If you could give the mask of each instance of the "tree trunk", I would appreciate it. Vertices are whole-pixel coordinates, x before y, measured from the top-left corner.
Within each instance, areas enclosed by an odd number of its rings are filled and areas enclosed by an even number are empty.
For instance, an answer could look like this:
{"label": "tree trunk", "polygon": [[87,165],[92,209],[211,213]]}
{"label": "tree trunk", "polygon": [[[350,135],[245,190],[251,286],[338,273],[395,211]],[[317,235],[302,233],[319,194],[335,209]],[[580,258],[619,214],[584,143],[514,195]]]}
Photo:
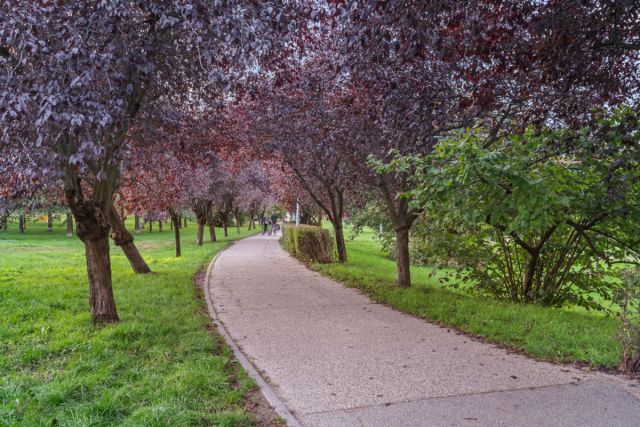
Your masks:
{"label": "tree trunk", "polygon": [[236,222],[236,226],[237,232],[239,235],[241,231],[240,230],[241,223],[240,222],[240,215],[239,211],[236,211],[236,213],[234,213],[234,217]]}
{"label": "tree trunk", "polygon": [[110,215],[109,209],[113,209],[112,205],[102,208],[91,200],[83,200],[82,194],[78,195],[74,188],[70,189],[65,186],[65,192],[76,223],[76,230],[78,238],[85,244],[87,271],[89,282],[89,300],[93,322],[100,324],[118,321],[115,301],[112,289],[112,282],[110,258],[109,237],[110,226],[107,219]]}
{"label": "tree trunk", "polygon": [[396,286],[402,288],[406,288],[411,286],[410,269],[409,237],[409,228],[407,227],[396,228],[396,253],[397,275]]}
{"label": "tree trunk", "polygon": [[180,229],[180,220],[179,216],[175,215],[171,215],[171,221],[172,227],[174,231],[175,241],[175,249],[176,257],[180,257],[181,255]]}
{"label": "tree trunk", "polygon": [[112,206],[110,211],[108,220],[111,228],[111,237],[116,245],[120,247],[126,256],[131,266],[135,273],[143,274],[150,273],[150,269],[142,257],[134,243],[134,238],[128,231],[124,225],[115,208]]}
{"label": "tree trunk", "polygon": [[228,237],[228,218],[225,218],[223,222],[224,232],[224,236],[227,237]]}
{"label": "tree trunk", "polygon": [[72,237],[73,235],[73,217],[71,213],[67,213],[66,226],[66,236],[68,237]]}
{"label": "tree trunk", "polygon": [[153,222],[154,221],[150,219],[149,222],[149,233],[152,233],[153,231],[153,226],[152,228]]}
{"label": "tree trunk", "polygon": [[206,214],[206,218],[207,224],[209,228],[210,240],[211,242],[215,242],[217,239],[215,228],[215,217],[212,212],[212,208],[210,207]]}
{"label": "tree trunk", "polygon": [[525,302],[529,303],[533,301],[532,291],[534,287],[534,279],[536,271],[539,258],[539,252],[534,253],[529,253],[525,269],[525,275],[522,290],[522,296]]}
{"label": "tree trunk", "polygon": [[163,231],[163,224],[161,220],[159,220],[158,223],[158,231],[161,232]]}
{"label": "tree trunk", "polygon": [[336,221],[333,225],[334,225],[334,229],[336,241],[336,246],[338,254],[338,261],[341,263],[345,263],[347,260],[347,255],[345,242],[344,237],[344,233],[341,221],[340,222]]}
{"label": "tree trunk", "polygon": [[134,217],[134,233],[136,234],[140,234],[141,230],[140,223],[140,219],[139,215],[135,214]]}
{"label": "tree trunk", "polygon": [[47,232],[53,232],[53,219],[52,212],[49,210],[47,213]]}
{"label": "tree trunk", "polygon": [[101,324],[115,322],[119,320],[112,288],[112,282],[109,249],[109,238],[107,232],[105,235],[97,239],[84,241],[86,254],[87,268],[90,290],[89,301],[91,308],[91,315],[94,323]]}
{"label": "tree trunk", "polygon": [[0,213],[0,230],[4,230],[6,231],[8,227],[8,218],[6,213],[2,213],[1,215]]}
{"label": "tree trunk", "polygon": [[184,228],[187,228],[187,219],[185,216],[184,221],[184,226],[183,224]]}
{"label": "tree trunk", "polygon": [[205,222],[198,221],[198,226],[196,240],[196,245],[198,246],[202,246],[203,242],[203,236],[204,232]]}
{"label": "tree trunk", "polygon": [[24,234],[25,232],[25,218],[24,214],[20,214],[19,217],[19,233]]}
{"label": "tree trunk", "polygon": [[135,273],[144,274],[152,272],[139,252],[133,241],[129,242],[125,243],[120,246],[128,260],[131,266]]}

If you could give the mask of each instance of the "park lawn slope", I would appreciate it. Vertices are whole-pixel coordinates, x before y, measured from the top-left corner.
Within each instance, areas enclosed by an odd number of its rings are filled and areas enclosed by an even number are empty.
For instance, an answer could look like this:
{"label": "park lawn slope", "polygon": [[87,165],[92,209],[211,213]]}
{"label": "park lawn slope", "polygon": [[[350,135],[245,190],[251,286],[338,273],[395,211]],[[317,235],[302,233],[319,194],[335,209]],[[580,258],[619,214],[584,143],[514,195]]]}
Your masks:
{"label": "park lawn slope", "polygon": [[88,290],[83,247],[77,237],[65,238],[62,224],[57,224],[54,233],[47,233],[44,224],[29,224],[26,234],[20,236],[16,231],[0,232],[0,412],[0,425],[70,426],[149,425],[183,426],[190,425],[245,425],[253,423],[243,406],[244,391],[252,385],[220,338],[212,336],[206,329],[209,321],[193,281],[194,274],[231,240],[247,234],[246,229],[239,235],[232,229],[228,239],[198,248],[194,244],[195,224],[183,230],[183,258],[174,258],[173,233],[168,230],[136,236],[136,242],[154,273],[147,275],[135,275],[121,251],[112,245],[111,251],[115,297],[121,322],[103,327],[92,327],[88,304]]}
{"label": "park lawn slope", "polygon": [[427,267],[411,267],[413,286],[408,289],[399,289],[394,286],[396,265],[381,252],[380,246],[372,237],[372,233],[365,233],[353,240],[347,242],[348,264],[313,264],[312,268],[350,287],[357,288],[375,300],[410,314],[481,337],[487,340],[520,350],[538,359],[567,363],[580,362],[594,367],[613,368],[619,363],[620,349],[617,341],[618,323],[616,319],[596,313],[590,313],[579,310],[551,308],[497,301],[470,295],[439,284],[436,278],[428,276],[431,270]]}

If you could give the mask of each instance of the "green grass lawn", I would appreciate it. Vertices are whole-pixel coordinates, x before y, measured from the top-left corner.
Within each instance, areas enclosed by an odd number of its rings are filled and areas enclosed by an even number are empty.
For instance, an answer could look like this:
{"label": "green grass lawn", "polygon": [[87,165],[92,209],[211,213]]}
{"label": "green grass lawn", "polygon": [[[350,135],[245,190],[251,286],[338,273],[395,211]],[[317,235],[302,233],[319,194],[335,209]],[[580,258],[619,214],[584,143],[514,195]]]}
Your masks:
{"label": "green grass lawn", "polygon": [[155,223],[153,235],[146,232],[136,237],[136,243],[154,273],[147,275],[135,275],[121,251],[111,245],[114,291],[121,322],[104,327],[92,327],[88,304],[88,289],[83,247],[77,237],[66,238],[63,224],[57,224],[54,233],[46,233],[46,223],[30,224],[25,235],[17,234],[17,224],[10,224],[11,230],[0,232],[0,425],[69,426],[92,426],[131,425],[140,426],[244,425],[253,423],[243,406],[243,393],[253,384],[243,372],[219,337],[212,336],[207,329],[209,322],[203,303],[192,281],[194,274],[231,240],[248,234],[245,228],[239,236],[233,227],[228,238],[216,243],[207,243],[201,248],[195,247],[195,223],[182,230],[183,258],[174,258],[173,234],[166,224],[164,233],[159,233]]}
{"label": "green grass lawn", "polygon": [[347,240],[348,264],[313,264],[313,268],[351,287],[359,289],[377,301],[394,307],[402,311],[485,338],[490,341],[519,349],[536,358],[560,362],[583,362],[593,366],[612,368],[619,363],[620,349],[617,341],[618,321],[614,318],[581,310],[550,308],[496,301],[491,299],[472,296],[467,293],[443,286],[433,277],[429,277],[430,269],[426,267],[411,267],[413,287],[409,289],[399,289],[394,286],[396,270],[395,262],[385,257],[371,232],[365,232],[354,240]]}

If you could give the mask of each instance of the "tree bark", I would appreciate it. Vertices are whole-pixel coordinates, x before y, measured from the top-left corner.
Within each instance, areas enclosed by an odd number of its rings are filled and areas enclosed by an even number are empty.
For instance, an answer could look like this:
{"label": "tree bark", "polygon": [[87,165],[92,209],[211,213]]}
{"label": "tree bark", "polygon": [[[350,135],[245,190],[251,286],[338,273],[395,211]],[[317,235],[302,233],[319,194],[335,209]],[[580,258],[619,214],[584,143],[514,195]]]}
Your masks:
{"label": "tree bark", "polygon": [[533,300],[532,292],[534,281],[536,271],[539,258],[539,250],[533,253],[529,253],[525,269],[525,273],[523,285],[523,293],[522,297],[524,298],[525,302],[532,302]]}
{"label": "tree bark", "polygon": [[240,218],[240,214],[239,210],[237,210],[234,212],[234,216],[236,223],[236,225],[237,233],[240,234],[240,225],[241,227]]}
{"label": "tree bark", "polygon": [[396,286],[402,288],[407,288],[411,286],[410,267],[409,236],[409,227],[396,228],[396,253],[397,275]]}
{"label": "tree bark", "polygon": [[19,233],[24,234],[25,232],[25,218],[24,214],[20,214],[19,217]]}
{"label": "tree bark", "polygon": [[134,225],[135,223],[134,229],[134,233],[136,234],[140,234],[141,230],[140,223],[140,219],[139,215],[135,214],[134,217]]}
{"label": "tree bark", "polygon": [[184,217],[184,228],[187,228],[187,219],[188,218]]}
{"label": "tree bark", "polygon": [[47,232],[53,232],[53,216],[51,211],[50,209],[47,213]]}
{"label": "tree bark", "polygon": [[391,193],[383,179],[378,183],[382,192],[383,198],[387,207],[388,216],[391,220],[394,229],[396,233],[396,256],[397,272],[396,285],[401,288],[411,287],[410,266],[409,239],[409,232],[415,220],[418,216],[418,212],[414,210],[410,207],[408,199],[401,197],[397,198],[397,193]]}
{"label": "tree bark", "polygon": [[341,220],[336,220],[333,225],[334,226],[334,230],[336,241],[336,246],[338,254],[338,260],[341,264],[347,262],[347,255],[343,228]]}
{"label": "tree bark", "polygon": [[111,230],[111,237],[116,245],[117,246],[121,247],[135,273],[143,274],[150,273],[150,269],[142,257],[134,243],[134,238],[128,231],[124,225],[114,206],[112,205],[108,216],[108,220]]}
{"label": "tree bark", "polygon": [[161,220],[159,220],[158,223],[158,230],[159,232],[163,232],[163,224]]}
{"label": "tree bark", "polygon": [[89,278],[89,300],[93,322],[99,324],[115,322],[119,320],[112,288],[112,280],[110,259],[109,236],[110,227],[107,217],[109,217],[109,210],[114,208],[109,204],[105,205],[97,204],[92,200],[85,200],[81,192],[80,180],[76,178],[73,187],[65,184],[65,193],[76,222],[78,236],[85,246],[88,280]]}
{"label": "tree bark", "polygon": [[196,245],[202,246],[204,237],[204,226],[208,223],[211,209],[212,201],[204,199],[196,199],[193,204],[193,210],[196,216],[197,227]]}
{"label": "tree bark", "polygon": [[180,221],[181,223],[179,216],[175,214],[171,214],[171,223],[173,227],[175,240],[175,249],[176,257],[180,257],[181,255],[180,229]]}
{"label": "tree bark", "polygon": [[224,236],[227,237],[228,237],[228,217],[226,217],[223,222],[224,232]]}
{"label": "tree bark", "polygon": [[150,219],[149,222],[149,233],[152,233],[153,231],[153,220]]}
{"label": "tree bark", "polygon": [[207,213],[207,223],[209,228],[210,240],[211,242],[215,242],[217,239],[215,228],[215,217],[212,212],[212,208],[211,207]]}
{"label": "tree bark", "polygon": [[196,245],[198,246],[202,246],[203,244],[203,236],[204,232],[205,222],[199,221],[198,222],[198,226],[196,240]]}
{"label": "tree bark", "polygon": [[66,226],[66,236],[68,237],[72,237],[73,235],[73,217],[71,213],[67,213]]}
{"label": "tree bark", "polygon": [[89,301],[91,309],[91,315],[94,323],[102,324],[114,322],[119,320],[116,308],[115,300],[113,296],[108,234],[106,232],[104,236],[91,240],[84,240],[86,256],[88,277],[89,281],[90,289]]}

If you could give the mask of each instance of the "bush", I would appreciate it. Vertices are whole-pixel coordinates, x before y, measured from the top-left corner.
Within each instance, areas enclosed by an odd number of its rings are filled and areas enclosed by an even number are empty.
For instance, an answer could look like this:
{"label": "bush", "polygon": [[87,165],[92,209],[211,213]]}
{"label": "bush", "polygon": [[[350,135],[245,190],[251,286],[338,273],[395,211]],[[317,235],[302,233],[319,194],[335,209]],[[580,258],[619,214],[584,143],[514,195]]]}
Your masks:
{"label": "bush", "polygon": [[322,263],[329,263],[333,262],[333,243],[331,235],[328,230],[316,226],[301,225],[297,226],[285,226],[283,230],[283,237],[281,241],[284,248],[294,256],[306,262],[314,261]]}
{"label": "bush", "polygon": [[458,268],[455,273],[478,291],[511,301],[556,306],[575,304],[590,309],[608,310],[619,284],[615,278],[616,264],[636,263],[640,256],[640,242],[637,231],[640,225],[640,135],[636,130],[640,125],[640,115],[623,107],[589,128],[581,129],[530,128],[521,134],[501,136],[487,146],[484,132],[473,130],[453,133],[439,142],[429,156],[418,155],[395,159],[391,165],[398,171],[414,170],[412,202],[427,214],[423,226],[414,228],[413,235],[420,238],[426,260]]}

